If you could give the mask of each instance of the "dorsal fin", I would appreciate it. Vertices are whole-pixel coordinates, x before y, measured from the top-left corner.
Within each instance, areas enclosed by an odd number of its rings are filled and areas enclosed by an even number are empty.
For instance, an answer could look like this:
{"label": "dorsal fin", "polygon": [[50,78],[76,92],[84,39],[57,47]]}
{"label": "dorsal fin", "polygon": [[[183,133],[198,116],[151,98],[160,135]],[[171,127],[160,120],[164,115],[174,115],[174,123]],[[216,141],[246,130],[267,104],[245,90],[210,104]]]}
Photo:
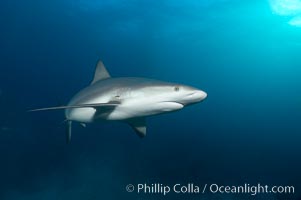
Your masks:
{"label": "dorsal fin", "polygon": [[102,61],[100,60],[99,60],[96,67],[94,77],[92,83],[91,81],[91,85],[100,80],[103,80],[111,77],[107,70],[106,69]]}

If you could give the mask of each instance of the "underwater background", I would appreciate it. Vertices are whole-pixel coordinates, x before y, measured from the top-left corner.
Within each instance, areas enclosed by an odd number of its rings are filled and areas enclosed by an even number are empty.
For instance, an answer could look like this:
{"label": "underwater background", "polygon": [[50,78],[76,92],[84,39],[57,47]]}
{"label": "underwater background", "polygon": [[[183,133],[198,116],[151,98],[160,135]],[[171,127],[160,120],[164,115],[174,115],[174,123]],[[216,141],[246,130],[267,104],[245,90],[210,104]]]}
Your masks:
{"label": "underwater background", "polygon": [[[185,1],[173,0],[152,1],[124,0],[54,0],[50,1],[28,0],[0,0],[0,200],[36,200],[71,199],[75,200],[122,199],[301,199],[301,3],[297,0],[189,0]],[[85,128],[75,125],[71,144],[65,145],[65,127],[61,124],[64,119],[63,111],[27,113],[29,109],[67,104],[70,98],[92,80],[97,59],[102,59],[113,77],[138,76],[186,84],[202,89],[208,93],[207,100],[174,113],[148,118],[148,132],[146,138],[140,139],[127,124],[119,123],[108,123],[90,124]],[[216,183],[220,185],[266,184],[271,185],[295,185],[295,194],[242,195],[234,194],[213,194],[157,195],[129,193],[124,188],[131,183],[159,183],[168,185],[193,183],[197,185]]]}

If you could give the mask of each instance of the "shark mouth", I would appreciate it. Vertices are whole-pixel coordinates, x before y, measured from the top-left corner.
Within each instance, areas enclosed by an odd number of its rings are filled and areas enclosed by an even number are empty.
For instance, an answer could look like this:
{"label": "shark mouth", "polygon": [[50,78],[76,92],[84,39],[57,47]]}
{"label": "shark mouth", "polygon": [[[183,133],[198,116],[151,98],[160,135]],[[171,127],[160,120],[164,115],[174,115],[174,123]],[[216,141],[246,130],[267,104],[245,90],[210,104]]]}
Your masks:
{"label": "shark mouth", "polygon": [[165,102],[161,102],[160,105],[162,110],[165,111],[172,111],[181,109],[185,106],[181,103],[172,101],[163,101]]}

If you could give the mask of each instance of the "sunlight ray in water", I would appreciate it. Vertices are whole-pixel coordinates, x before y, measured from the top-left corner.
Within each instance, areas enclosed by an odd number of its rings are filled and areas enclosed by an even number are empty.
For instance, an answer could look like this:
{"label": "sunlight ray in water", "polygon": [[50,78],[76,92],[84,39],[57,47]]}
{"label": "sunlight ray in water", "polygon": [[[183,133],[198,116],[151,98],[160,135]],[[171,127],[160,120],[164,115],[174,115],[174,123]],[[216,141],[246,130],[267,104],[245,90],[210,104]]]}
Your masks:
{"label": "sunlight ray in water", "polygon": [[279,15],[286,16],[293,16],[293,19],[292,19],[287,23],[293,26],[301,27],[301,0],[270,0],[270,4],[273,11],[274,12]]}
{"label": "sunlight ray in water", "polygon": [[293,26],[301,27],[301,15],[296,17],[295,17],[289,21],[289,24]]}

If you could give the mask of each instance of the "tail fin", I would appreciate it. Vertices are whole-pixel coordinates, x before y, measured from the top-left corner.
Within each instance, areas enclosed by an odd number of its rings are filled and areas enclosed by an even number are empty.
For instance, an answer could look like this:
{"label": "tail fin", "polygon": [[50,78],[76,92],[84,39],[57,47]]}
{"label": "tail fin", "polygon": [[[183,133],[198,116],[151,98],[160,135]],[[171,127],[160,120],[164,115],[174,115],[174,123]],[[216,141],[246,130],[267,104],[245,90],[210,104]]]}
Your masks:
{"label": "tail fin", "polygon": [[100,107],[113,106],[117,106],[121,103],[117,101],[110,101],[112,102],[104,103],[88,104],[71,105],[67,106],[50,107],[45,108],[41,108],[37,109],[29,110],[26,112],[33,112],[42,111],[55,110],[59,110],[75,108],[82,108],[91,107],[96,108]]}
{"label": "tail fin", "polygon": [[66,142],[67,144],[70,143],[72,134],[72,121],[68,120],[67,122],[66,131]]}

